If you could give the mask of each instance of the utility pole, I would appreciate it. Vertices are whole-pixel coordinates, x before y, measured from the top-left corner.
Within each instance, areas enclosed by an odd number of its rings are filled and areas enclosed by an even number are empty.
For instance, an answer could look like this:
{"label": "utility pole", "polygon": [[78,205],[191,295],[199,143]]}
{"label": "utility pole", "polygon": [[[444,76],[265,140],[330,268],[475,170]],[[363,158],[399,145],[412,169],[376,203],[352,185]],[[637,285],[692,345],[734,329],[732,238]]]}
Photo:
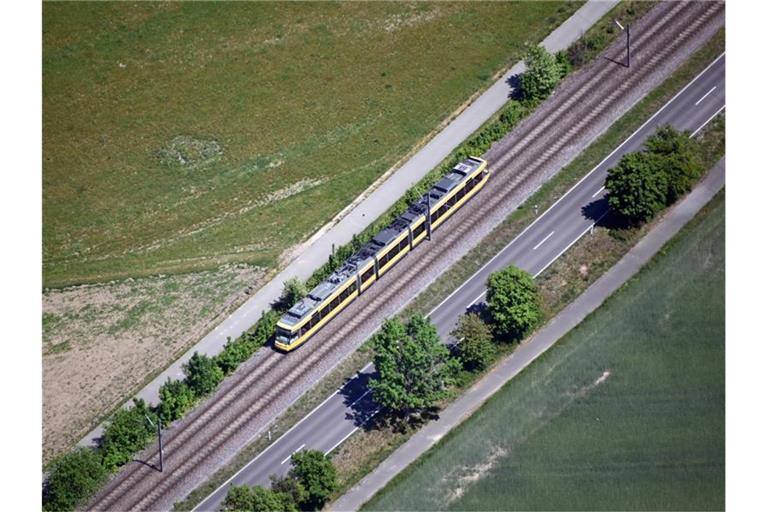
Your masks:
{"label": "utility pole", "polygon": [[[157,428],[159,448],[159,471],[163,473],[163,453],[162,436],[162,432],[161,428],[162,420],[158,414],[158,421],[156,426]],[[147,414],[145,417],[151,426],[155,427],[155,423],[154,423]]]}
{"label": "utility pole", "polygon": [[427,205],[426,220],[427,240],[431,240],[431,214],[430,197],[430,193],[431,192],[427,191]]}
{"label": "utility pole", "polygon": [[628,69],[630,66],[630,27],[628,24],[626,28],[620,24],[618,20],[614,20],[616,24],[621,30],[626,32],[626,63],[625,65]]}

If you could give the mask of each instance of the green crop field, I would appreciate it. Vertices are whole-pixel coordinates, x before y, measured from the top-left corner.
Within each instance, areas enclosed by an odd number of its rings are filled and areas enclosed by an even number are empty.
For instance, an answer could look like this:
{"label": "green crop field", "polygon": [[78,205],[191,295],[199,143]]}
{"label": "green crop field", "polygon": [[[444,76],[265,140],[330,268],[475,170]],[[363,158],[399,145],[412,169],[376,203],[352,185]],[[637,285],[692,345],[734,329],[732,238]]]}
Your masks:
{"label": "green crop field", "polygon": [[369,510],[693,510],[724,509],[725,484],[725,346],[724,275],[725,251],[725,200],[722,192],[647,268],[540,359],[504,387],[476,413],[398,477],[364,507]]}
{"label": "green crop field", "polygon": [[414,148],[502,69],[521,57],[525,42],[537,42],[576,9],[581,2],[470,3],[353,3],[43,2],[43,285],[51,287],[145,275],[207,269],[238,261],[274,268],[284,251],[306,239]]}

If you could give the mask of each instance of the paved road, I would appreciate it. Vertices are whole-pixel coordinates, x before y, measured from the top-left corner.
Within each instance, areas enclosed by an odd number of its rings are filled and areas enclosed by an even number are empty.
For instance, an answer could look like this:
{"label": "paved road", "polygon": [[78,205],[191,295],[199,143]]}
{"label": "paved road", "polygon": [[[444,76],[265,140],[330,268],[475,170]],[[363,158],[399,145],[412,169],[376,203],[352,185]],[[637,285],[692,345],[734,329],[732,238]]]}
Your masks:
{"label": "paved road", "polygon": [[[430,316],[445,340],[459,317],[469,307],[483,300],[487,278],[489,273],[514,264],[534,275],[539,274],[601,219],[606,210],[603,186],[607,171],[623,154],[639,149],[647,137],[660,125],[671,124],[678,129],[696,132],[725,107],[725,55],[722,55],[681,91],[621,145],[550,208],[540,216],[488,263],[431,312]],[[283,474],[289,467],[288,459],[292,453],[303,448],[317,449],[329,453],[357,430],[377,410],[365,383],[373,370],[370,364],[362,369],[358,377],[341,388],[251,462],[198,506],[195,510],[215,510],[225,497],[228,486],[233,484],[268,485],[270,474]]]}
{"label": "paved road", "polygon": [[[327,260],[334,246],[338,247],[348,242],[372,221],[380,216],[401,197],[403,193],[443,160],[456,147],[500,109],[508,100],[510,93],[509,78],[519,74],[524,70],[523,62],[518,62],[446,127],[363,200],[348,212],[329,230],[316,234],[307,246],[288,266],[265,285],[225,320],[135,395],[150,403],[156,403],[160,387],[168,378],[177,379],[183,378],[182,365],[196,352],[213,355],[220,352],[228,337],[235,338],[252,326],[280,295],[285,281],[291,277],[307,278]],[[606,13],[617,4],[619,0],[590,0],[540,43],[552,53],[566,48]],[[90,445],[101,436],[103,426],[99,426],[80,441],[79,445]]]}

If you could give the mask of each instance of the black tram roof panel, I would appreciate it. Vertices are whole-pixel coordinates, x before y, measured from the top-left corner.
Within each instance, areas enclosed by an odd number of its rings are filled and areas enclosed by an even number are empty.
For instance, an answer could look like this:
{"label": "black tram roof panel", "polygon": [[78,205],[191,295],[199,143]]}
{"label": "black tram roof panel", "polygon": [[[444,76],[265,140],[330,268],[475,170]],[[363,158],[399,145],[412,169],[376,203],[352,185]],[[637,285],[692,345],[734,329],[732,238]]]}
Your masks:
{"label": "black tram roof panel", "polygon": [[289,325],[294,325],[314,309],[317,304],[315,300],[310,297],[305,297],[291,308],[281,319],[281,321]]}
{"label": "black tram roof panel", "polygon": [[390,243],[398,236],[407,229],[408,224],[405,222],[398,223],[396,220],[393,224],[384,229],[375,236],[373,240],[379,244],[383,247]]}
{"label": "black tram roof panel", "polygon": [[453,172],[442,178],[437,184],[433,187],[445,193],[450,191],[463,181],[466,176],[457,172]]}
{"label": "black tram roof panel", "polygon": [[338,286],[338,282],[331,281],[329,276],[329,279],[320,283],[314,288],[310,291],[309,296],[317,301],[322,301],[326,299],[334,290]]}

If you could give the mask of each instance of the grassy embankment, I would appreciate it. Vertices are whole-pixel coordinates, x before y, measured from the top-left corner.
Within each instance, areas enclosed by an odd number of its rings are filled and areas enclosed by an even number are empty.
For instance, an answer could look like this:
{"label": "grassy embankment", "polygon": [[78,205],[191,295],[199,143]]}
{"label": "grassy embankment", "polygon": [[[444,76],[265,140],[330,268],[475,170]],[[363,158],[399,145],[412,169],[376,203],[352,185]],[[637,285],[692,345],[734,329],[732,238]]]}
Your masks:
{"label": "grassy embankment", "polygon": [[241,261],[273,269],[284,251],[306,239],[417,146],[500,71],[521,57],[525,41],[538,41],[573,12],[579,3],[530,2],[470,4],[335,3],[305,4],[171,4],[45,3],[43,20],[44,286],[51,287],[163,273],[189,272]]}
{"label": "grassy embankment", "polygon": [[618,509],[633,510],[722,509],[724,505],[725,467],[725,370],[724,366],[725,316],[725,196],[722,192],[630,282],[548,352],[508,384],[470,418],[405,471],[364,507],[369,510]]}

